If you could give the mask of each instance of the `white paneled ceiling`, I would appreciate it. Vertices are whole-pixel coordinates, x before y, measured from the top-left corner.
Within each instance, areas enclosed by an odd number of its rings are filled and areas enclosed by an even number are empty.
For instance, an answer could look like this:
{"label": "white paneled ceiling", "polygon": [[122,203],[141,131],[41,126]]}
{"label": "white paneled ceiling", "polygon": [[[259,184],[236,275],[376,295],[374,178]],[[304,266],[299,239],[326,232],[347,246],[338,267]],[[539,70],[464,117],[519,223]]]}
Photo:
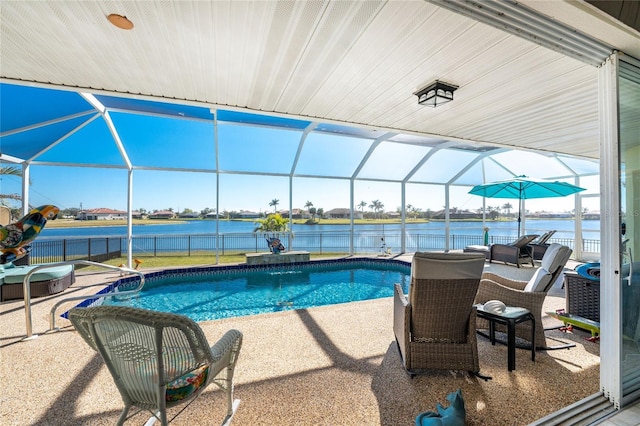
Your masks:
{"label": "white paneled ceiling", "polygon": [[[184,1],[2,1],[1,16],[0,74],[3,81],[51,84],[87,91],[162,98],[354,125],[383,131],[392,130],[442,138],[548,151],[595,158],[599,157],[597,93],[597,68],[426,1]],[[454,101],[436,109],[419,106],[413,93],[437,78],[459,86]],[[597,32],[613,36],[624,30],[624,40],[638,35],[603,18],[580,2],[575,2],[575,19],[587,9],[590,20],[598,20]],[[120,30],[105,19],[111,13],[123,14],[136,25],[132,30]],[[549,2],[524,2],[549,14],[556,10]],[[558,1],[558,15],[566,16],[567,4]]]}

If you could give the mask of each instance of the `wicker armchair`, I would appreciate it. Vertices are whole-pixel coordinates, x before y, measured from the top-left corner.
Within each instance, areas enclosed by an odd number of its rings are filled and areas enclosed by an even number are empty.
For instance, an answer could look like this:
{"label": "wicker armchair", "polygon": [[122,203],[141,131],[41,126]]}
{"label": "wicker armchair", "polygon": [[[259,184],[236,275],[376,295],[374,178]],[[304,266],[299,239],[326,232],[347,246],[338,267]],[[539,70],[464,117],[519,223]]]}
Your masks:
{"label": "wicker armchair", "polygon": [[394,295],[394,331],[399,350],[404,366],[413,377],[419,370],[430,369],[463,370],[479,376],[479,365],[475,327],[476,314],[473,305],[486,257],[478,253],[423,253],[417,252],[412,261],[412,275],[408,298],[404,294],[401,286],[396,283]]}
{"label": "wicker armchair", "polygon": [[[544,300],[548,292],[561,274],[572,252],[571,248],[557,244],[551,244],[545,253],[540,266],[529,281],[518,281],[509,279],[490,272],[485,272],[482,277],[476,297],[475,303],[484,303],[490,300],[500,300],[508,306],[514,306],[526,308],[534,315],[536,328],[535,345],[539,348],[547,348],[542,319],[542,308]],[[529,321],[516,325],[516,335],[522,339],[531,340],[531,327]],[[479,318],[477,322],[478,329],[488,329],[489,325],[486,320]],[[500,329],[501,325],[496,325],[496,329]]]}
{"label": "wicker armchair", "polygon": [[511,263],[516,264],[519,269],[522,259],[530,259],[532,266],[535,266],[533,261],[532,254],[528,246],[531,242],[537,238],[538,234],[531,234],[522,236],[512,243],[508,244],[493,244],[490,248],[490,255],[489,259],[490,263],[494,261],[502,261],[506,263]]}
{"label": "wicker armchair", "polygon": [[69,319],[86,342],[101,355],[113,377],[125,405],[117,424],[123,425],[132,406],[150,411],[153,415],[150,420],[160,419],[162,425],[167,425],[166,408],[188,401],[193,401],[209,384],[214,383],[227,394],[227,411],[224,424],[229,423],[240,401],[233,401],[233,374],[242,341],[242,334],[236,330],[228,330],[211,348],[199,326],[186,316],[127,307],[99,306],[90,308],[73,308],[69,314]]}

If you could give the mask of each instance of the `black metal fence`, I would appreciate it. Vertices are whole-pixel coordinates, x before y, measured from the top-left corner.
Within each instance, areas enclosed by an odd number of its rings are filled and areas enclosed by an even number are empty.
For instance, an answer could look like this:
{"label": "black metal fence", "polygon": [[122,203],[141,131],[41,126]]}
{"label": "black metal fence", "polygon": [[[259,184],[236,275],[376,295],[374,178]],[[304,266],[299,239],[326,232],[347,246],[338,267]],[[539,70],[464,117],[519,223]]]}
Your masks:
{"label": "black metal fence", "polygon": [[[134,236],[132,240],[132,255],[137,257],[154,256],[182,255],[186,256],[218,253],[221,255],[262,252],[268,250],[264,236],[251,233],[229,233],[225,234],[163,235]],[[332,231],[328,232],[299,232],[293,236],[290,248],[286,237],[281,238],[289,250],[302,250],[314,253],[341,253],[348,254],[353,237],[354,254],[399,253],[401,250],[402,233],[401,232],[380,234],[373,232],[354,233],[352,238],[350,231]],[[91,237],[89,238],[69,238],[57,240],[40,240],[32,242],[30,255],[31,263],[45,263],[72,260],[89,260],[98,262],[127,255],[127,237]],[[445,250],[446,238],[445,234],[407,233],[405,237],[405,252]],[[449,250],[459,250],[470,245],[481,245],[484,237],[477,235],[450,234],[449,239]],[[582,248],[583,252],[600,253],[600,240],[583,240]],[[513,237],[503,236],[491,236],[489,242],[505,244],[513,241]],[[553,238],[551,242],[561,243],[575,249],[573,238]]]}

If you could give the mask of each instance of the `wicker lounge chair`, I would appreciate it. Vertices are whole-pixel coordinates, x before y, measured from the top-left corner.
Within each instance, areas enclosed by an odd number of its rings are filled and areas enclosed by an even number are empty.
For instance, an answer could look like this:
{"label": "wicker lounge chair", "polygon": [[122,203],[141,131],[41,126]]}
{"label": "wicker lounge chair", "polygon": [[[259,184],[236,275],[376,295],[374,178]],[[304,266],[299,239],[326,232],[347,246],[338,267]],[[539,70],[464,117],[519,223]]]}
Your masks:
{"label": "wicker lounge chair", "polygon": [[499,261],[516,264],[519,269],[522,259],[530,259],[532,266],[535,266],[528,245],[540,235],[535,234],[522,236],[512,243],[508,244],[493,244],[490,248],[490,263],[494,261]]}
{"label": "wicker lounge chair", "polygon": [[[509,279],[490,272],[484,272],[476,298],[476,303],[484,303],[490,300],[500,300],[508,306],[522,307],[529,310],[535,318],[536,332],[535,339],[536,348],[547,348],[542,319],[542,306],[547,293],[560,276],[572,252],[571,248],[557,244],[551,244],[542,260],[541,265],[529,281],[518,281]],[[516,336],[529,341],[531,337],[531,330],[529,321],[516,326]],[[484,320],[479,318],[477,322],[478,329],[488,329],[488,323]],[[496,329],[502,326],[496,325]]]}
{"label": "wicker lounge chair", "polygon": [[70,311],[69,319],[86,342],[101,355],[113,377],[125,405],[117,425],[123,425],[132,406],[150,411],[163,425],[167,424],[166,408],[194,399],[210,384],[214,383],[226,393],[227,413],[223,424],[229,423],[240,401],[233,401],[233,374],[242,341],[242,334],[236,330],[228,330],[211,348],[199,326],[186,316],[127,307],[99,306],[90,308],[75,308]]}
{"label": "wicker lounge chair", "polygon": [[473,304],[485,261],[484,255],[477,253],[423,253],[417,252],[412,261],[412,275],[408,298],[404,294],[401,286],[396,283],[394,295],[394,331],[399,350],[404,366],[413,377],[419,370],[433,369],[456,370],[468,371],[480,377],[475,327],[476,313]]}

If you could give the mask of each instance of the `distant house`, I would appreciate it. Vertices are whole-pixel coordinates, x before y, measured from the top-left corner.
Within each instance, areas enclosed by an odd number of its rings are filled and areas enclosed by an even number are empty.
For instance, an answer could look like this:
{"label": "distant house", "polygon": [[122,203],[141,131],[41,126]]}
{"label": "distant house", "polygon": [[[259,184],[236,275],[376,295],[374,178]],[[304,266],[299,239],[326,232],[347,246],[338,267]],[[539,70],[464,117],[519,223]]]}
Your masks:
{"label": "distant house", "polygon": [[[455,211],[449,211],[449,219],[465,220],[474,219],[482,219],[482,213],[479,213],[467,210],[459,210]],[[446,215],[446,210],[439,210],[441,211],[434,212],[431,219],[441,220],[445,219]]]}
{"label": "distant house", "polygon": [[179,218],[192,219],[196,219],[200,217],[200,214],[197,212],[189,212],[187,213],[182,213],[178,215]]}
{"label": "distant house", "polygon": [[582,215],[582,219],[585,220],[599,220],[600,218],[600,211],[591,211],[587,212],[584,212]]}
{"label": "distant house", "polygon": [[76,220],[127,220],[127,211],[120,211],[107,208],[97,208],[93,209],[84,210],[80,211],[76,217]]}
{"label": "distant house", "polygon": [[133,211],[132,212],[132,218],[135,219],[143,219],[145,215],[139,211],[137,210]]}
{"label": "distant house", "polygon": [[328,211],[324,212],[325,216],[329,218],[342,218],[342,219],[351,217],[351,210],[347,208],[335,208]]}
{"label": "distant house", "polygon": [[292,218],[295,219],[303,219],[306,212],[304,210],[297,208],[299,209],[292,209]]}
{"label": "distant house", "polygon": [[159,211],[149,214],[149,219],[171,219],[175,218],[175,213],[171,211],[165,210],[161,211]]}
{"label": "distant house", "polygon": [[563,212],[548,212],[542,211],[544,212],[536,212],[533,217],[544,219],[555,219],[568,218],[572,218],[574,217],[573,213]]}
{"label": "distant house", "polygon": [[[335,218],[346,219],[350,218],[350,214],[351,210],[348,208],[334,208],[334,209],[324,212],[324,216],[328,218]],[[353,214],[355,219],[363,219],[364,215],[361,211],[354,210]]]}
{"label": "distant house", "polygon": [[238,213],[238,217],[244,219],[253,219],[261,217],[259,212],[248,211],[242,210],[239,212]]}
{"label": "distant house", "polygon": [[[309,217],[308,213],[299,208],[297,209],[292,209],[291,211],[291,215],[292,219],[299,219],[304,218],[305,213]],[[289,216],[289,210],[281,210],[276,213],[280,214],[283,218],[288,218]]]}

